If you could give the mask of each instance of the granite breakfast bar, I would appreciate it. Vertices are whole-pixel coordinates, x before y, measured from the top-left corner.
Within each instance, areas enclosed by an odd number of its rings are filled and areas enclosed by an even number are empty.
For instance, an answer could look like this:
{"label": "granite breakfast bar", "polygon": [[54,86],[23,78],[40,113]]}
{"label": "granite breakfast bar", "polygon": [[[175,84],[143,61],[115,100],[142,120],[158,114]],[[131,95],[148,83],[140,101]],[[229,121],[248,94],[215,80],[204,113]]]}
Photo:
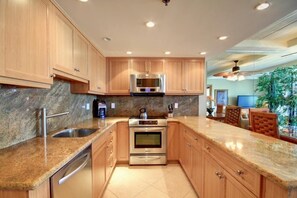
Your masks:
{"label": "granite breakfast bar", "polygon": [[[269,197],[272,195],[280,195],[276,197],[297,197],[297,146],[283,141],[258,134],[239,128],[231,126],[202,117],[192,116],[194,117],[179,117],[167,120],[179,123],[188,129],[195,135],[201,139],[202,161],[210,156],[215,160],[224,168],[225,159],[234,160],[235,165],[239,164],[243,166],[247,176],[252,170],[254,175],[259,175],[258,183],[252,183],[253,187],[251,187],[243,181],[244,188],[251,192],[252,197]],[[40,188],[40,186],[45,184],[44,191],[49,194],[49,178],[58,170],[81,151],[97,140],[111,127],[119,122],[127,122],[129,118],[107,118],[103,124],[97,119],[91,119],[75,125],[75,127],[101,127],[98,131],[88,137],[67,139],[63,138],[53,138],[49,136],[46,139],[38,137],[4,149],[0,149],[0,197],[6,197],[6,193],[34,191]],[[226,180],[236,178],[227,166],[225,167],[224,172]],[[182,133],[179,133],[179,139],[182,145]],[[237,177],[236,182],[242,182]],[[213,146],[212,150],[207,149]],[[200,194],[201,197],[207,197]]]}

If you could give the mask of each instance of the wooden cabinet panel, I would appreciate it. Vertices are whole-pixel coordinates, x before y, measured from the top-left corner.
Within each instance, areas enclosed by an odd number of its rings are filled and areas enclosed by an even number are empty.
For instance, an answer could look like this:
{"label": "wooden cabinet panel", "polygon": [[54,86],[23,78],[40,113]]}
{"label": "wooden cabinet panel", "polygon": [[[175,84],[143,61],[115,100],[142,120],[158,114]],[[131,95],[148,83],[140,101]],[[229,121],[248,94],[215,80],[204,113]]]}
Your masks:
{"label": "wooden cabinet panel", "polygon": [[192,157],[191,155],[192,161],[192,175],[193,185],[196,190],[196,191],[201,198],[203,194],[203,180],[204,176],[203,155],[202,148],[196,148],[194,145],[192,148]]}
{"label": "wooden cabinet panel", "polygon": [[84,37],[78,32],[76,31],[74,35],[74,47],[73,51],[74,61],[74,70],[76,73],[74,74],[82,78],[88,79],[88,43]]}
{"label": "wooden cabinet panel", "polygon": [[249,191],[234,178],[229,174],[225,171],[224,174],[225,179],[226,183],[225,190],[226,191],[225,194],[227,198],[256,198],[256,196]]}
{"label": "wooden cabinet panel", "polygon": [[72,25],[65,17],[57,8],[54,8],[54,11],[52,19],[52,26],[51,30],[52,36],[51,40],[52,42],[51,48],[52,46],[51,53],[52,65],[54,69],[58,70],[63,71],[70,74],[74,73],[73,62],[73,43],[74,29]]}
{"label": "wooden cabinet panel", "polygon": [[105,142],[103,141],[102,143],[98,143],[102,145],[96,145],[96,147],[94,142],[92,145],[92,164],[93,184],[93,197],[95,198],[99,198],[103,192],[106,180],[106,172],[105,174],[106,168],[105,169],[106,163],[106,151]]}
{"label": "wooden cabinet panel", "polygon": [[117,124],[117,160],[125,162],[129,160],[129,132],[128,123],[126,122],[121,122]]}
{"label": "wooden cabinet panel", "polygon": [[224,198],[225,196],[225,178],[223,175],[223,170],[219,164],[210,157],[206,156],[204,158],[204,187],[204,197],[207,198]]}
{"label": "wooden cabinet panel", "polygon": [[146,73],[148,72],[147,65],[147,61],[144,59],[131,59],[131,72],[129,73],[133,74],[142,73]]}
{"label": "wooden cabinet panel", "polygon": [[155,59],[151,59],[149,62],[149,72],[155,74],[165,73],[164,72],[164,60]]}
{"label": "wooden cabinet panel", "polygon": [[204,91],[204,70],[205,72],[204,65],[204,59],[192,59],[194,60],[186,59],[173,59],[171,60],[166,60],[165,67],[167,78],[167,85],[166,90],[167,88],[166,94],[171,95],[193,95],[202,94]]}
{"label": "wooden cabinet panel", "polygon": [[56,8],[54,8],[53,16],[51,18],[52,22],[50,27],[51,39],[52,42],[51,47],[51,65],[54,69],[54,73],[62,77],[82,82],[87,84],[89,78],[88,73],[88,42],[63,14]]}
{"label": "wooden cabinet panel", "polygon": [[125,59],[110,59],[109,62],[108,69],[109,74],[108,76],[109,86],[108,93],[110,94],[127,95],[131,94],[129,92],[129,81],[130,77],[129,64],[129,60]]}
{"label": "wooden cabinet panel", "polygon": [[184,76],[186,93],[190,94],[194,94],[203,93],[204,91],[204,65],[202,61],[200,60],[185,60],[184,63]]}
{"label": "wooden cabinet panel", "polygon": [[165,64],[166,82],[166,94],[183,94],[184,92],[184,83],[182,78],[183,72],[183,68],[182,61],[180,60],[166,60]]}
{"label": "wooden cabinet panel", "polygon": [[98,82],[97,91],[98,93],[102,94],[106,93],[106,58],[102,55],[99,52],[99,61],[97,73],[97,84]]}
{"label": "wooden cabinet panel", "polygon": [[96,49],[92,46],[90,46],[89,49],[89,63],[88,61],[90,72],[90,78],[89,87],[90,91],[92,91],[96,92],[97,90],[98,79],[99,67],[99,57]]}
{"label": "wooden cabinet panel", "polygon": [[1,43],[0,52],[0,67],[1,65],[0,74],[1,75],[0,82],[3,83],[27,86],[40,87],[48,88],[52,83],[52,79],[50,76],[50,72],[48,58],[49,50],[48,52],[49,34],[48,30],[49,24],[49,19],[48,14],[51,10],[51,6],[49,0],[31,0],[33,1],[26,0],[21,3],[16,0],[1,1],[0,28],[0,39]]}
{"label": "wooden cabinet panel", "polygon": [[167,132],[167,160],[179,160],[179,125],[178,123],[170,122],[168,123]]}

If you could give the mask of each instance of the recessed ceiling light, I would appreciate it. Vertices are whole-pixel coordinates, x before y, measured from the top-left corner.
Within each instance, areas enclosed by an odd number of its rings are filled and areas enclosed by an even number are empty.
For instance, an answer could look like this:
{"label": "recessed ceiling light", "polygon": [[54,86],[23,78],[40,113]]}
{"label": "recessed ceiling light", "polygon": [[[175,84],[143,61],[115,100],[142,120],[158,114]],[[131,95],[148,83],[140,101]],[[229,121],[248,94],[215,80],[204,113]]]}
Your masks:
{"label": "recessed ceiling light", "polygon": [[146,23],[146,26],[150,28],[154,27],[155,25],[155,23],[151,21],[150,21]]}
{"label": "recessed ceiling light", "polygon": [[87,2],[89,0],[78,0],[82,2]]}
{"label": "recessed ceiling light", "polygon": [[262,2],[264,3],[261,3],[258,5],[256,7],[257,10],[263,10],[267,9],[270,5],[270,3],[266,2]]}
{"label": "recessed ceiling light", "polygon": [[227,36],[221,36],[217,38],[220,40],[225,40],[229,37]]}
{"label": "recessed ceiling light", "polygon": [[206,52],[200,52],[200,55],[206,55]]}
{"label": "recessed ceiling light", "polygon": [[131,51],[127,51],[127,52],[125,53],[129,55],[133,53]]}
{"label": "recessed ceiling light", "polygon": [[105,41],[111,41],[111,38],[107,37],[106,37],[101,38]]}
{"label": "recessed ceiling light", "polygon": [[165,55],[168,55],[172,53],[169,51],[164,52]]}

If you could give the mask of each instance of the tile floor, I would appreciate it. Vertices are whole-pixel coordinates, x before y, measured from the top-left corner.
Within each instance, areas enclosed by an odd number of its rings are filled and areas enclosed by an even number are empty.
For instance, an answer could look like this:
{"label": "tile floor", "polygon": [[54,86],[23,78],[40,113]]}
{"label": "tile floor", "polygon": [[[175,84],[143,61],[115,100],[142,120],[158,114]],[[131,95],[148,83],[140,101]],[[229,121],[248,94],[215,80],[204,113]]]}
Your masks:
{"label": "tile floor", "polygon": [[198,198],[194,191],[191,185],[181,167],[177,164],[170,164],[166,166],[136,166],[120,165],[116,167],[103,196],[103,198]]}

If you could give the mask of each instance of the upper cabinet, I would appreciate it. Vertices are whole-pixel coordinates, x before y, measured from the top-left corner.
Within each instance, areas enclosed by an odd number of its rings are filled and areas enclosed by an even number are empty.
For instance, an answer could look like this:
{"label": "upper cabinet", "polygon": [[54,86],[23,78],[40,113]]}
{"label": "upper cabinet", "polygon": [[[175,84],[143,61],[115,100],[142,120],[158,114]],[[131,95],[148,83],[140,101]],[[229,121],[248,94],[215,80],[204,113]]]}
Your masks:
{"label": "upper cabinet", "polygon": [[169,59],[165,61],[165,68],[167,80],[166,81],[166,95],[192,95],[203,94],[204,90],[204,78],[205,72],[204,63],[204,59]]}
{"label": "upper cabinet", "polygon": [[138,73],[164,73],[164,60],[158,59],[147,59],[141,58],[143,59],[131,59],[131,74]]}
{"label": "upper cabinet", "polygon": [[83,82],[87,82],[88,78],[88,43],[87,41],[70,22],[57,8],[54,8],[52,17],[51,18],[51,24],[50,28],[51,38],[51,53],[50,55],[51,65],[54,69],[54,73],[60,76],[71,79]]}
{"label": "upper cabinet", "polygon": [[102,95],[106,93],[106,61],[105,57],[100,54],[92,45],[89,45],[88,54],[88,70],[90,74],[89,77],[89,84],[82,83],[78,82],[72,82],[71,85],[71,92],[74,93],[83,93],[98,94]]}
{"label": "upper cabinet", "polygon": [[50,69],[48,61],[49,45],[48,47],[49,39],[49,34],[48,30],[49,26],[49,19],[48,14],[51,10],[51,3],[47,0],[25,0],[21,2],[18,0],[1,0],[0,3],[0,77],[0,83],[43,88],[49,88],[53,81],[50,75]]}
{"label": "upper cabinet", "polygon": [[130,69],[130,63],[129,59],[122,58],[112,58],[108,60],[108,94],[115,95],[128,95],[130,94],[129,89]]}

